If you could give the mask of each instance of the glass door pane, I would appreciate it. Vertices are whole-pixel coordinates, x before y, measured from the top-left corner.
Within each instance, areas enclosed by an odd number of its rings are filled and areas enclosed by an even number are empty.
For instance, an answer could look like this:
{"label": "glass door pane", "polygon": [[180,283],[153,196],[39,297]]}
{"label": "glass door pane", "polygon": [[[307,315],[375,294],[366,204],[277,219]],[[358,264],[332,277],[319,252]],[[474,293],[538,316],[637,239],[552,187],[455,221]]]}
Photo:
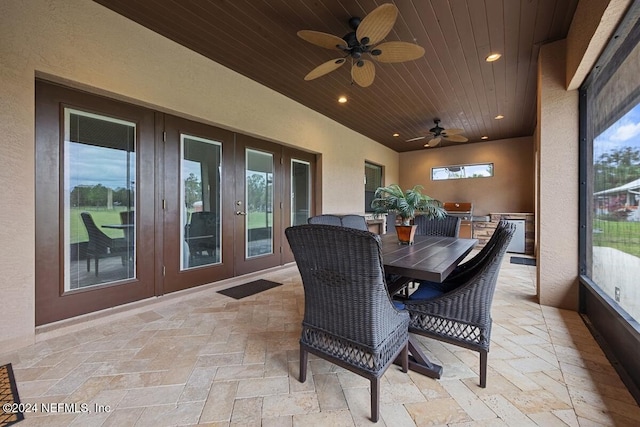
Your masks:
{"label": "glass door pane", "polygon": [[136,124],[121,120],[66,108],[63,113],[65,130],[63,168],[64,274],[64,290],[68,291],[135,278],[136,274],[136,239],[134,211],[136,167]]}
{"label": "glass door pane", "polygon": [[311,210],[311,170],[310,163],[292,159],[291,164],[291,226],[306,224]]}
{"label": "glass door pane", "polygon": [[207,265],[218,264],[222,262],[221,205],[221,175],[222,147],[219,142],[181,134],[181,231],[181,270]]}
{"label": "glass door pane", "polygon": [[245,198],[246,208],[245,214],[246,258],[256,257],[273,253],[273,213],[274,209],[273,198],[274,159],[273,154],[256,150],[246,149],[245,188],[246,194]]}

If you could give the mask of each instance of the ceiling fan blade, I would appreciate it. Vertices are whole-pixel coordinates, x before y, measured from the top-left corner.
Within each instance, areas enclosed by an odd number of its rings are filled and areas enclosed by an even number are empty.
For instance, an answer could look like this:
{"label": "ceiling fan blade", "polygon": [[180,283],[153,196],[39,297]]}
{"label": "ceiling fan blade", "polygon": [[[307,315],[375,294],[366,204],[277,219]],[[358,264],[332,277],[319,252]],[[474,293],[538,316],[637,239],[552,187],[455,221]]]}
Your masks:
{"label": "ceiling fan blade", "polygon": [[371,55],[376,60],[385,63],[394,63],[408,61],[417,59],[423,56],[425,52],[424,48],[416,44],[398,41],[392,41],[390,42],[386,42],[376,46],[375,50],[379,50],[382,52],[378,55]]}
{"label": "ceiling fan blade", "polygon": [[347,61],[343,58],[338,59],[334,59],[326,62],[320,65],[315,68],[305,76],[304,80],[309,81],[317,78],[337,69]]}
{"label": "ceiling fan blade", "polygon": [[362,87],[366,87],[370,86],[373,82],[375,77],[375,67],[372,61],[365,60],[360,60],[352,66],[351,73],[353,81]]}
{"label": "ceiling fan blade", "polygon": [[426,144],[430,147],[434,147],[440,144],[441,140],[441,138],[440,137],[436,137],[432,139]]}
{"label": "ceiling fan blade", "polygon": [[[396,6],[390,3],[387,3],[380,6],[367,15],[357,27],[356,34],[357,40],[366,45],[373,45],[378,43],[386,37],[393,27],[397,18],[398,10]],[[366,37],[368,40],[364,41],[362,40]]]}
{"label": "ceiling fan blade", "polygon": [[463,133],[464,131],[463,129],[453,128],[451,129],[446,129],[441,133],[445,133],[448,135],[454,135]]}
{"label": "ceiling fan blade", "polygon": [[405,140],[405,142],[411,142],[421,140],[426,138],[426,136],[418,136],[420,137],[416,137]]}
{"label": "ceiling fan blade", "polygon": [[449,141],[456,142],[467,142],[468,140],[467,138],[461,135],[444,135],[443,133],[442,137],[447,140]]}
{"label": "ceiling fan blade", "polygon": [[310,30],[302,30],[297,32],[298,36],[306,41],[318,46],[330,49],[340,49],[340,47],[344,48],[348,47],[346,41],[339,37],[326,33]]}

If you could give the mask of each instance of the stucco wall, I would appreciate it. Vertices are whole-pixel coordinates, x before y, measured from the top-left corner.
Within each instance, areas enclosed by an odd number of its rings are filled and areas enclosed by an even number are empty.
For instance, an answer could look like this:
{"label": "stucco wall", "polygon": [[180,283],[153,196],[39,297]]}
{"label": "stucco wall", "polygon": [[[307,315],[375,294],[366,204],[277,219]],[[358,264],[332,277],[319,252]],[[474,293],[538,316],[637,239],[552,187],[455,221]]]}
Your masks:
{"label": "stucco wall", "polygon": [[189,118],[322,154],[322,203],[324,211],[361,211],[364,203],[363,178],[365,158],[385,166],[387,180],[397,181],[399,156],[393,151],[281,95],[180,46],[136,24],[93,2],[85,0],[3,0],[0,4],[0,134],[4,136],[0,148],[0,195],[4,208],[0,210],[0,291],[5,302],[0,313],[0,349],[6,350],[27,344],[34,339],[34,129],[34,79],[38,76]]}
{"label": "stucco wall", "polygon": [[538,94],[539,100],[537,133],[539,178],[537,224],[537,275],[539,302],[544,305],[576,310],[578,306],[578,210],[579,206],[578,165],[578,90],[569,91],[565,90],[566,54],[567,40],[562,40],[541,47],[538,66]]}
{"label": "stucco wall", "polygon": [[[405,189],[417,184],[424,185],[424,193],[441,201],[472,202],[474,207],[474,214],[479,215],[502,212],[534,212],[534,153],[532,137],[519,138],[485,142],[478,144],[462,144],[439,149],[428,149],[400,154],[401,170],[399,184]],[[451,165],[470,164],[477,163],[494,163],[494,176],[490,178],[482,178],[436,181],[431,181],[431,168]]]}

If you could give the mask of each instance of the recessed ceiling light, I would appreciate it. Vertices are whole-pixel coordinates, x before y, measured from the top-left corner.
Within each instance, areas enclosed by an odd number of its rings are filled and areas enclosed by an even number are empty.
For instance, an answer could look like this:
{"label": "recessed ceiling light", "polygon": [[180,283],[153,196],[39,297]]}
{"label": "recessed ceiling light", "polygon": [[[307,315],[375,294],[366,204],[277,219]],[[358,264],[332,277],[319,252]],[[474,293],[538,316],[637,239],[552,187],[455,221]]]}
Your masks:
{"label": "recessed ceiling light", "polygon": [[341,103],[346,103],[347,101],[347,97],[345,96],[341,96],[338,98],[338,102]]}
{"label": "recessed ceiling light", "polygon": [[393,137],[398,137],[401,135],[399,133],[395,133],[394,132]]}
{"label": "recessed ceiling light", "polygon": [[482,136],[481,138],[482,140],[486,140],[490,138],[487,136]]}
{"label": "recessed ceiling light", "polygon": [[430,147],[429,143],[427,143],[423,145],[425,146],[423,147],[429,148]]}
{"label": "recessed ceiling light", "polygon": [[492,53],[485,58],[486,62],[493,62],[497,60],[501,57],[501,54],[499,53]]}
{"label": "recessed ceiling light", "polygon": [[504,115],[500,115],[502,114],[495,116],[495,118],[496,120],[500,120],[504,118]]}

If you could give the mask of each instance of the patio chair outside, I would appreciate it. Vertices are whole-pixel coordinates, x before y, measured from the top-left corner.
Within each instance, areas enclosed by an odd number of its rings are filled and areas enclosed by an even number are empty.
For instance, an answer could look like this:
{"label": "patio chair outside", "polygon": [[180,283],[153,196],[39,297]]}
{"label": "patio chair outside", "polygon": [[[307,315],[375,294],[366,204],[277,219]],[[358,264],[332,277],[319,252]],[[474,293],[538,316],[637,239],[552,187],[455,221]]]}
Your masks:
{"label": "patio chair outside", "polygon": [[91,256],[94,258],[94,265],[95,275],[99,276],[99,259],[112,256],[121,256],[123,265],[126,263],[132,250],[129,246],[129,241],[125,238],[112,238],[108,236],[97,227],[90,213],[86,212],[82,212],[81,217],[87,231],[89,239],[86,251],[87,267],[87,271],[90,271]]}
{"label": "patio chair outside", "polygon": [[218,249],[218,241],[216,237],[218,233],[218,228],[217,213],[208,211],[191,212],[190,223],[185,225],[185,240],[189,247],[189,256],[192,258],[199,254],[206,252],[209,256],[213,256],[214,252]]}
{"label": "patio chair outside", "polygon": [[305,308],[300,341],[300,382],[306,382],[308,352],[371,380],[371,420],[375,422],[379,419],[379,397],[380,379],[389,366],[400,356],[403,372],[408,372],[408,313],[397,309],[392,302],[386,288],[379,238],[371,232],[341,227],[314,224],[289,227],[285,232],[302,278],[305,296]]}
{"label": "patio chair outside", "polygon": [[121,224],[134,224],[135,220],[135,211],[131,210],[127,211],[122,211],[119,213],[121,222]]}
{"label": "patio chair outside", "polygon": [[506,223],[504,228],[495,239],[495,243],[488,251],[487,256],[475,266],[464,273],[469,278],[444,292],[436,288],[431,288],[425,283],[421,284],[417,291],[404,303],[410,314],[411,320],[409,328],[411,332],[480,352],[480,387],[486,387],[487,364],[492,322],[491,307],[496,284],[501,264],[508,245],[515,231],[515,226]]}

